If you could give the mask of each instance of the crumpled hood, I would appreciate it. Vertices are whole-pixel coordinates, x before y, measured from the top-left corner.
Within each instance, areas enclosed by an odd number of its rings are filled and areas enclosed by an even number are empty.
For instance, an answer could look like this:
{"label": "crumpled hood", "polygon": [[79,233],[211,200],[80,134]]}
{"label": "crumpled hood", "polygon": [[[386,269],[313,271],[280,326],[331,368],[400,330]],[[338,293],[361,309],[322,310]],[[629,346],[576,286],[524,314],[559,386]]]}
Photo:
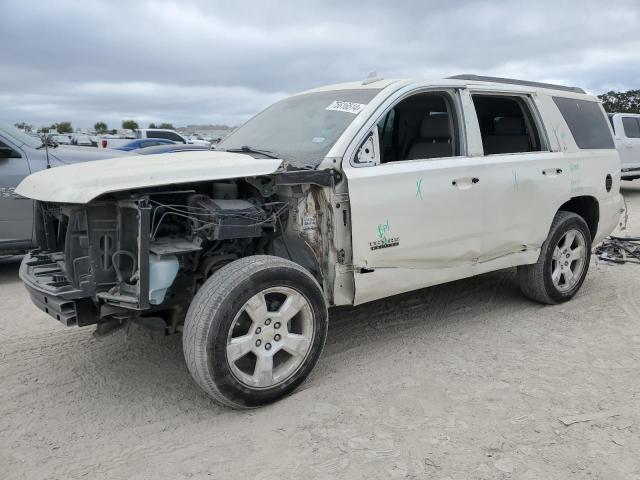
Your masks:
{"label": "crumpled hood", "polygon": [[194,151],[153,155],[135,155],[63,166],[37,172],[24,179],[15,190],[17,194],[37,200],[56,203],[71,203],[84,204],[104,194],[127,190],[195,182],[257,176],[273,173],[280,167],[282,159],[257,159],[245,154],[216,151]]}

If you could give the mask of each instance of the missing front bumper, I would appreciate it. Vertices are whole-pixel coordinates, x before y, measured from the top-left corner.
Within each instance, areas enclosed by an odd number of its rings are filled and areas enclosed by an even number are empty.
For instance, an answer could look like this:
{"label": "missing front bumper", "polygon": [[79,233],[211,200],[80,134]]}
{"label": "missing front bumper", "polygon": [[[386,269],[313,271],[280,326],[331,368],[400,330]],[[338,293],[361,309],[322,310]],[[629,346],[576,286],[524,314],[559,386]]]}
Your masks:
{"label": "missing front bumper", "polygon": [[64,273],[64,264],[61,253],[40,253],[36,251],[28,254],[23,258],[20,268],[19,275],[25,286],[34,304],[41,310],[62,323],[66,326],[84,326],[97,323],[98,318],[96,305],[90,298],[86,298],[86,292],[76,289],[66,280]]}

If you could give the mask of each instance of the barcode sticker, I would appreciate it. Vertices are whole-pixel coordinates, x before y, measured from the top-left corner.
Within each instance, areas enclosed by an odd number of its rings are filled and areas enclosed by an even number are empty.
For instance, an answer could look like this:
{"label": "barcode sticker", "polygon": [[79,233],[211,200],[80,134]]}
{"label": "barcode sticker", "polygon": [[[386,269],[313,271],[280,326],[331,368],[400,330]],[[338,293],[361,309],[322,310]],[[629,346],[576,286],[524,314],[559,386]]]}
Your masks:
{"label": "barcode sticker", "polygon": [[349,113],[356,115],[362,111],[366,105],[364,104],[336,100],[329,105],[325,110],[339,111]]}

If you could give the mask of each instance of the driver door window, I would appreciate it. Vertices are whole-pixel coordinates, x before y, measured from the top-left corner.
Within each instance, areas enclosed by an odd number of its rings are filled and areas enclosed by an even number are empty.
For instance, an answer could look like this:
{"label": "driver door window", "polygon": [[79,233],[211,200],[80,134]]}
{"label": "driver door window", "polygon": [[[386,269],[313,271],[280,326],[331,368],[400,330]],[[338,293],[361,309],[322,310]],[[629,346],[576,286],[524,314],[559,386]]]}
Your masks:
{"label": "driver door window", "polygon": [[377,124],[380,149],[380,163],[385,163],[401,161],[450,157],[459,155],[460,149],[458,144],[457,125],[451,101],[447,95],[438,93],[425,93],[411,96],[399,103],[382,117]]}

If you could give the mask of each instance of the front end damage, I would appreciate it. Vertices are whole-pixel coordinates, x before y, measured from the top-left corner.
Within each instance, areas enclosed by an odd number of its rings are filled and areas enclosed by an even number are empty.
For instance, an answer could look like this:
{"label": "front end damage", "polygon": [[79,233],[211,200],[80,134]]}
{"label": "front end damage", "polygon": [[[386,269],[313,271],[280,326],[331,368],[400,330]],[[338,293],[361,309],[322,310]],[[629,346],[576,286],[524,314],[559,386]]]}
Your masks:
{"label": "front end damage", "polygon": [[37,202],[36,230],[40,247],[25,257],[21,267],[20,275],[36,305],[65,324],[82,326],[96,323],[100,319],[123,310],[142,311],[150,308],[150,217],[152,209],[148,199],[143,199],[92,203],[87,205],[59,205]]}
{"label": "front end damage", "polygon": [[326,224],[323,190],[334,182],[334,173],[320,175],[316,172],[288,174],[284,172],[276,175],[202,184],[183,185],[167,192],[157,188],[146,191],[111,194],[85,204],[36,203],[36,232],[39,248],[25,256],[19,273],[35,305],[67,326],[114,323],[123,324],[130,320],[158,324],[168,333],[179,331],[190,302],[198,289],[211,274],[229,262],[248,255],[263,254],[282,256],[306,267],[330,291],[325,273],[330,270],[323,260],[328,248],[327,233],[320,230],[320,224]]}

